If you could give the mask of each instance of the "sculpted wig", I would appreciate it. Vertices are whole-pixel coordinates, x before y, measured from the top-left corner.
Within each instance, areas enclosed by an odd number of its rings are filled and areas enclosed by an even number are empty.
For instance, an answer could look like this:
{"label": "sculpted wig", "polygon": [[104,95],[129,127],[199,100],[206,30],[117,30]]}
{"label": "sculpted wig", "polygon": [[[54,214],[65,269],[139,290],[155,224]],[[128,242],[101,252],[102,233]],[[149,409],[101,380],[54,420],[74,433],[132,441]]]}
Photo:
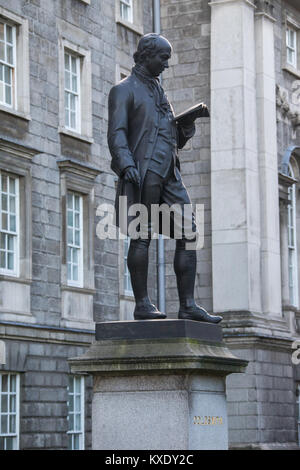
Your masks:
{"label": "sculpted wig", "polygon": [[170,50],[172,50],[172,47],[168,40],[162,36],[155,33],[149,33],[142,37],[139,42],[137,50],[134,54],[133,57],[136,64],[140,64],[144,62],[145,58],[154,56],[160,49],[162,45],[162,40],[170,46]]}

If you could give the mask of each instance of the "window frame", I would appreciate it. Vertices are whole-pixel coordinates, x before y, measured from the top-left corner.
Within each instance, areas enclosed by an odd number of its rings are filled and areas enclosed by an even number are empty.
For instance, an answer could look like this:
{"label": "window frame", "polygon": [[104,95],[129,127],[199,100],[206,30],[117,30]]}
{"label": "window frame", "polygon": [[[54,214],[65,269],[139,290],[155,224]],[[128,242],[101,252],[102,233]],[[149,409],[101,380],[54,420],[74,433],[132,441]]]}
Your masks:
{"label": "window frame", "polygon": [[[7,268],[0,268],[0,275],[6,275],[15,277],[19,277],[20,269],[20,206],[20,177],[9,172],[2,171],[0,167],[0,198],[1,196],[0,205],[0,214],[2,214],[2,174],[8,177],[10,182],[10,178],[14,179],[16,184],[15,189],[15,209],[16,227],[15,234],[9,230],[1,230],[1,220],[0,223],[0,232],[5,234],[9,236],[10,235],[15,237],[14,242],[14,268],[11,270]],[[10,199],[10,193],[7,193],[8,199]],[[10,212],[7,212],[9,218]]]}
{"label": "window frame", "polygon": [[[69,56],[69,64],[70,68],[69,71],[66,68],[66,64],[64,61],[64,111],[66,116],[66,94],[75,96],[75,127],[73,127],[69,124],[69,126],[66,122],[66,117],[65,118],[65,127],[69,130],[75,132],[81,133],[81,60],[80,56],[76,55],[71,51],[65,48],[64,57]],[[75,75],[77,80],[77,91],[75,92],[70,86],[69,90],[66,86],[66,72],[70,73],[70,85],[72,82],[73,75]],[[76,68],[76,73],[72,73],[72,58],[76,59],[75,60]],[[71,122],[71,108],[72,107],[68,106],[69,122]],[[71,102],[68,99],[68,104]]]}
{"label": "window frame", "polygon": [[[66,223],[67,231],[72,228],[74,233],[75,227],[74,226],[70,227],[68,223],[68,213],[70,210],[68,206],[68,196],[72,193],[73,205],[74,209],[74,197],[79,197],[79,231],[80,235],[79,248],[74,245],[71,246],[68,241],[68,233],[66,238],[67,246],[66,248],[67,252],[67,266],[69,265],[69,261],[68,254],[69,248],[74,249],[78,249],[79,252],[78,257],[78,280],[70,279],[68,277],[68,268],[67,271],[67,285],[75,287],[83,287],[84,280],[83,269],[83,250],[84,246],[83,244],[84,240],[83,233],[83,195],[72,190],[68,189],[67,191],[66,204],[67,204],[66,211],[66,216],[67,218]],[[73,221],[74,219],[74,210],[73,212]]]}
{"label": "window frame", "polygon": [[[131,11],[131,15],[132,21],[129,21],[121,17],[121,0],[115,0],[115,15],[116,23],[121,25],[134,32],[142,36],[144,34],[143,15],[143,0],[130,0],[132,5]],[[125,3],[127,2],[122,2]]]}
{"label": "window frame", "polygon": [[[6,47],[7,43],[6,38],[7,32],[7,26],[12,28],[12,43],[7,44],[10,44],[13,50],[13,63],[9,63],[6,59],[6,61],[0,59],[0,64],[2,64],[4,69],[6,66],[12,70],[11,75],[11,102],[10,104],[5,101],[0,101],[0,104],[9,108],[17,108],[17,63],[16,59],[17,55],[16,53],[17,43],[17,36],[16,32],[17,26],[6,20],[0,17],[0,21],[4,26],[4,38],[3,42],[0,38],[0,43],[4,43],[5,56],[6,54]],[[5,83],[3,79],[3,95],[5,95]],[[3,69],[3,76],[5,75],[5,71]]]}
{"label": "window frame", "polygon": [[[297,308],[299,304],[298,279],[297,244],[297,223],[296,216],[297,210],[296,206],[297,202],[296,193],[296,184],[292,184],[288,189],[288,197],[290,202],[287,207],[288,215],[287,223],[288,239],[288,271],[289,293],[289,300],[290,304]],[[290,163],[288,169],[288,174],[291,178],[295,179],[294,171]],[[291,293],[291,288],[292,290],[292,296]]]}
{"label": "window frame", "polygon": [[[67,389],[68,391],[68,403],[67,401],[68,409],[68,426],[69,429],[70,417],[70,415],[73,415],[73,424],[74,422],[74,415],[80,414],[80,430],[74,429],[70,430],[70,428],[67,432],[68,437],[72,436],[71,437],[72,443],[72,448],[70,449],[68,444],[68,450],[79,450],[85,450],[85,415],[86,411],[85,402],[85,378],[83,375],[79,375],[69,374],[69,381]],[[74,443],[74,435],[79,435],[79,449],[73,449]],[[75,404],[76,398],[79,394],[80,398],[80,413],[76,412],[76,408]],[[76,392],[75,381],[79,379],[80,381],[80,394]],[[73,395],[73,411],[70,412],[70,395]],[[69,386],[71,378],[73,381],[73,393],[70,393],[70,388]]]}
{"label": "window frame", "polygon": [[[282,69],[300,78],[300,24],[287,10],[284,15],[285,15],[284,19],[283,28],[284,33],[282,35]],[[288,59],[288,48],[290,47],[288,44],[288,31],[293,31],[295,34],[295,62],[292,64]]]}
{"label": "window frame", "polygon": [[14,98],[12,106],[7,105],[0,103],[0,110],[14,115],[20,118],[30,121],[30,82],[29,59],[29,34],[28,19],[19,16],[0,6],[0,21],[14,27],[15,35],[14,64],[15,62],[15,83]]}
{"label": "window frame", "polygon": [[[0,304],[0,313],[2,320],[15,321],[27,323],[31,323],[35,321],[31,309],[31,298],[30,291],[32,280],[32,251],[33,237],[32,214],[33,210],[32,201],[32,158],[42,151],[27,147],[5,139],[0,138],[0,170],[13,175],[19,178],[19,269],[17,277],[10,274],[0,274],[0,280],[2,287],[2,301]],[[15,296],[10,295],[13,290]]]}
{"label": "window frame", "polygon": [[[297,59],[298,48],[297,45],[297,37],[298,35],[297,30],[292,27],[288,24],[286,28],[286,38],[287,64],[297,69],[298,62]],[[294,46],[292,46],[289,42],[291,34],[289,33],[293,33],[294,39]],[[292,52],[294,56],[294,60],[293,62],[289,61],[289,56],[288,51]]]}
{"label": "window frame", "polygon": [[118,63],[116,65],[116,84],[117,84],[121,81],[128,77],[130,74],[130,70],[127,68],[123,66]]}
{"label": "window frame", "polygon": [[85,229],[82,240],[83,244],[83,278],[82,287],[74,286],[74,289],[80,291],[90,291],[90,293],[94,293],[95,282],[94,275],[94,217],[95,185],[95,178],[102,172],[90,165],[71,158],[64,158],[57,161],[60,172],[61,198],[62,226],[62,233],[61,237],[62,249],[62,257],[61,284],[63,289],[73,288],[67,282],[67,253],[66,249],[67,245],[67,193],[72,192],[80,194],[82,198],[83,207],[82,212],[83,221],[81,226]]}
{"label": "window frame", "polygon": [[[86,329],[90,330],[94,329],[93,311],[93,296],[96,292],[95,287],[95,266],[94,249],[95,239],[94,235],[95,223],[95,179],[101,172],[100,170],[87,163],[76,160],[72,158],[63,158],[56,161],[60,171],[61,209],[62,218],[61,231],[61,311],[62,325],[67,327],[74,328]],[[81,287],[68,285],[67,278],[67,227],[66,200],[68,191],[73,191],[82,195],[83,199],[83,222],[82,227],[84,228],[83,239],[83,282]]]}
{"label": "window frame", "polygon": [[[133,0],[119,0],[120,14],[120,18],[124,21],[131,23],[133,23]],[[130,14],[123,16],[122,12],[124,7],[125,7],[125,12],[127,8],[128,10],[126,11]]]}
{"label": "window frame", "polygon": [[[19,243],[19,271],[18,278],[26,283],[31,282],[32,276],[32,213],[32,158],[41,152],[38,150],[26,147],[0,138],[0,171],[13,175],[19,180]],[[2,279],[14,279],[14,276],[0,274]],[[26,198],[24,197],[26,193]]]}
{"label": "window frame", "polygon": [[[15,415],[15,429],[16,429],[14,433],[2,433],[1,422],[0,423],[0,437],[5,439],[5,436],[15,438],[15,444],[13,450],[19,450],[20,430],[20,374],[12,372],[1,371],[0,374],[0,421],[4,414],[8,416],[8,422],[10,421],[9,418],[10,414]],[[2,386],[3,376],[7,375],[9,379],[8,382],[10,385],[11,376],[15,376],[16,380],[15,385],[16,383],[16,389],[15,393],[11,393],[9,387],[8,388],[7,393],[3,393]],[[2,413],[2,395],[8,394],[8,401],[7,405],[8,411],[7,413]],[[10,401],[9,397],[14,394],[16,396],[15,411],[16,412],[10,413],[9,410]],[[6,450],[11,450],[9,449],[3,449]]]}
{"label": "window frame", "polygon": [[[91,144],[94,142],[93,135],[92,106],[92,89],[91,66],[91,51],[66,39],[62,35],[59,38],[59,124],[58,131],[60,134],[69,136]],[[78,89],[79,91],[80,100],[77,129],[74,129],[66,125],[65,112],[65,53],[76,57],[78,61],[79,77]]]}

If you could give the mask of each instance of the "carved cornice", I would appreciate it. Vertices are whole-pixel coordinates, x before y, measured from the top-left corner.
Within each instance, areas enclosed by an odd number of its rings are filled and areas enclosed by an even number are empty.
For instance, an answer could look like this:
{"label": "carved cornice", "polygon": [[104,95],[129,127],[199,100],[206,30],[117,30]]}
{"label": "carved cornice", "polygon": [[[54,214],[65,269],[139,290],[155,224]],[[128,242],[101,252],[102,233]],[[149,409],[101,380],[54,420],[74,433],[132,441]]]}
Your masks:
{"label": "carved cornice", "polygon": [[254,0],[213,0],[209,2],[208,5],[212,7],[215,6],[221,6],[226,4],[242,2],[253,8],[255,7],[254,2]]}
{"label": "carved cornice", "polygon": [[95,167],[87,163],[83,162],[70,158],[64,158],[57,161],[57,164],[61,172],[65,172],[71,174],[85,178],[93,181],[102,171]]}
{"label": "carved cornice", "polygon": [[257,9],[257,12],[260,13],[264,13],[272,17],[273,16],[274,8],[273,2],[269,0],[254,0],[254,3]]}
{"label": "carved cornice", "polygon": [[0,138],[0,151],[4,151],[7,155],[11,155],[21,157],[25,159],[30,160],[36,155],[42,153],[42,151],[37,149],[31,148],[27,146],[21,144],[16,141],[7,140],[1,137]]}
{"label": "carved cornice", "polygon": [[300,113],[297,111],[293,111],[290,104],[288,100],[287,92],[279,87],[280,86],[276,85],[276,104],[277,108],[280,113],[282,118],[284,119],[288,119],[291,123],[294,129],[295,129],[300,126]]}

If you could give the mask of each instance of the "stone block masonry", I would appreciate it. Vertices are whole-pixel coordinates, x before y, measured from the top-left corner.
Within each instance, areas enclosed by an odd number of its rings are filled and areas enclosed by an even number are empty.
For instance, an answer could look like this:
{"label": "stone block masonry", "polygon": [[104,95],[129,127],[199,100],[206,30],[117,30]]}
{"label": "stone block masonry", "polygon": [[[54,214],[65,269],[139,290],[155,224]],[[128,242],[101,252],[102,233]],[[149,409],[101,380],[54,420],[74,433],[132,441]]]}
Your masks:
{"label": "stone block masonry", "polygon": [[[176,114],[198,102],[205,102],[210,108],[210,9],[208,2],[202,1],[169,2],[168,0],[161,0],[161,23],[162,33],[171,43],[173,47],[173,55],[170,62],[170,68],[163,73],[163,85]],[[204,229],[205,239],[204,248],[198,252],[197,274],[195,290],[196,301],[209,310],[212,310],[211,273],[211,249],[210,194],[210,124],[209,119],[205,118],[196,122],[196,135],[179,154],[183,179],[188,189],[193,204],[203,204],[205,211],[205,224]],[[167,263],[166,272],[168,289],[167,294],[167,312],[169,317],[177,318],[178,308],[176,286],[176,279],[172,268],[173,260],[174,242],[168,241],[166,245],[166,257]]]}
{"label": "stone block masonry", "polygon": [[[92,334],[81,332],[68,332],[67,330],[47,329],[7,325],[0,327],[0,335],[5,338],[8,360],[6,365],[0,365],[0,372],[12,371],[20,375],[20,449],[25,450],[39,449],[58,450],[68,449],[68,418],[68,377],[70,370],[67,360],[70,356],[82,354],[92,340]],[[92,381],[91,377],[85,376],[85,448],[89,449],[91,445],[91,399]]]}

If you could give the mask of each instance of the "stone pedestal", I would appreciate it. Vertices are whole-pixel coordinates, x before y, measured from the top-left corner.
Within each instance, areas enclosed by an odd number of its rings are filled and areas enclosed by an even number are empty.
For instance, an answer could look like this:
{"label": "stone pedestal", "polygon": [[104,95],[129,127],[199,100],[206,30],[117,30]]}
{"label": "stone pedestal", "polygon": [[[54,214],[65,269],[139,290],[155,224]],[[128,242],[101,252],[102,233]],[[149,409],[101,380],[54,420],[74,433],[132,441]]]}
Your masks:
{"label": "stone pedestal", "polygon": [[206,323],[182,320],[162,320],[158,321],[136,321],[101,323],[96,325],[96,341],[82,357],[70,359],[72,373],[86,373],[94,375],[94,390],[92,416],[93,449],[110,450],[153,450],[160,449],[169,450],[228,449],[228,428],[225,389],[225,378],[229,373],[243,372],[248,362],[235,358],[222,341],[222,331],[220,326]]}

